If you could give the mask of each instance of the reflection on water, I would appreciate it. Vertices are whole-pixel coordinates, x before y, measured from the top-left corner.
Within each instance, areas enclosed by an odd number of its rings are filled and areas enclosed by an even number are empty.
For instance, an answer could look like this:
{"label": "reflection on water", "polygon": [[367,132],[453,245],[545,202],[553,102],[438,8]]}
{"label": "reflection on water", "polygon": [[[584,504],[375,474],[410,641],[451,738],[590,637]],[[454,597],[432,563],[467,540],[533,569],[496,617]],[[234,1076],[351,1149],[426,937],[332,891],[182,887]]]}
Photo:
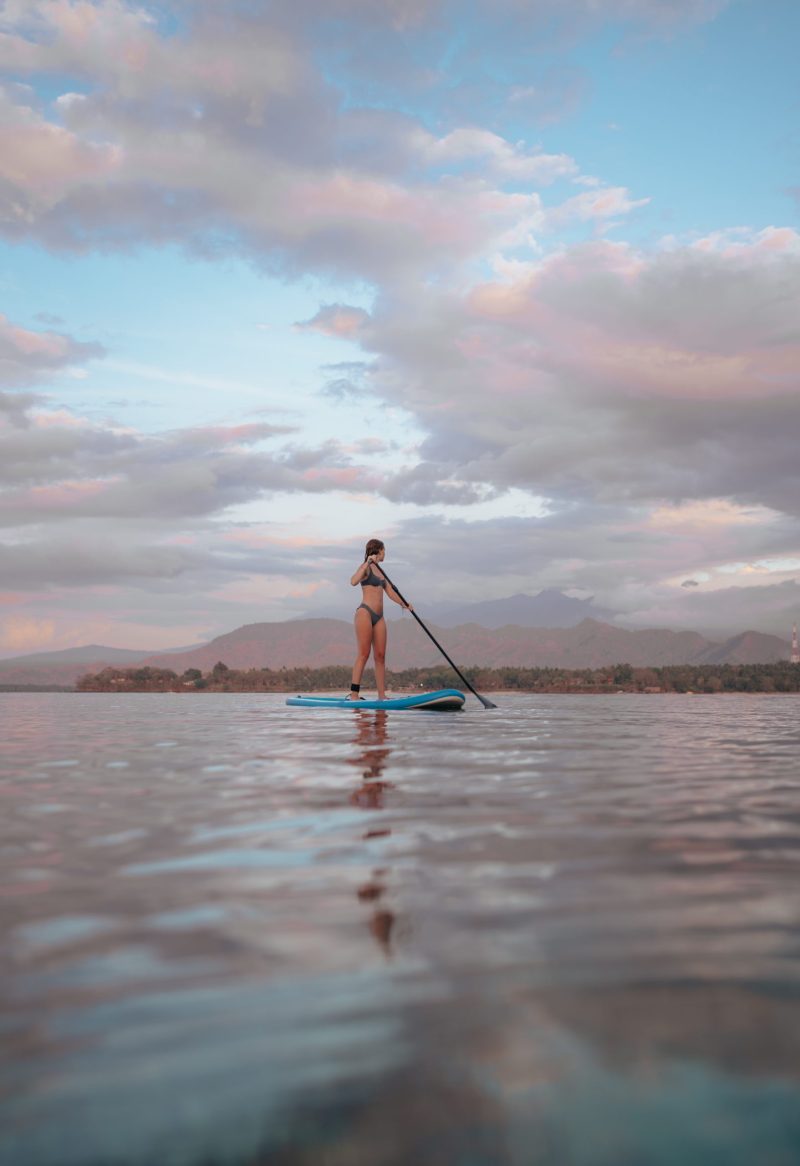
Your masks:
{"label": "reflection on water", "polygon": [[[362,783],[350,796],[350,803],[366,811],[383,810],[386,791],[394,788],[391,783],[381,778],[391,750],[388,745],[388,713],[382,709],[371,714],[367,711],[354,713],[356,728],[354,741],[357,751],[351,761],[361,773]],[[394,913],[379,903],[387,891],[388,868],[379,867],[372,870],[370,879],[358,887],[357,895],[360,902],[374,904],[369,924],[369,930],[385,954],[391,955],[391,936],[395,918]],[[377,829],[368,827],[361,835],[366,839],[390,836],[391,830],[387,827]]]}
{"label": "reflection on water", "polygon": [[440,1163],[554,1166],[783,1166],[800,1160],[800,735],[796,697],[507,697],[498,710],[443,714],[287,710],[279,697],[221,695],[0,695],[4,732],[0,786],[0,1163],[16,1166],[198,1166]]}

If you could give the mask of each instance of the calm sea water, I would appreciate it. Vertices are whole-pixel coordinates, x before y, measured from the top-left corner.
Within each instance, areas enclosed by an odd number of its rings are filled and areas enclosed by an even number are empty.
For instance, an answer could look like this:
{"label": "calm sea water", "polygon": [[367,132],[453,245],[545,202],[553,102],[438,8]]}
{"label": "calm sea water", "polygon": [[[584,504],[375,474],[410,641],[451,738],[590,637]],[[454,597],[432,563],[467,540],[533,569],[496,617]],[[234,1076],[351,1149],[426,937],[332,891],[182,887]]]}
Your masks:
{"label": "calm sea water", "polygon": [[695,1166],[794,1166],[800,1159],[800,700],[791,696],[512,696],[456,714],[304,711],[260,695],[0,695],[3,767],[0,782],[0,1050],[0,1162],[17,1166],[400,1166]]}

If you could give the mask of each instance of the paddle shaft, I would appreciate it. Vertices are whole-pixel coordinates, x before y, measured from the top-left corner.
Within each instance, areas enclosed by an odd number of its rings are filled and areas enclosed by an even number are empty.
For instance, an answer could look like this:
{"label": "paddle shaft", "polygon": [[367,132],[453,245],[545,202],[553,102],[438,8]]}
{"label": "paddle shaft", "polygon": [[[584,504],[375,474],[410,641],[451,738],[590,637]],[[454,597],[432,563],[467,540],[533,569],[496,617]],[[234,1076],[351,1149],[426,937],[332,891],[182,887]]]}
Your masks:
{"label": "paddle shaft", "polygon": [[[498,707],[487,699],[480,695],[459,669],[442,646],[433,635],[413,608],[410,613],[442,654],[459,677],[486,709]],[[393,589],[406,607],[408,608],[408,602],[397,587],[386,573],[381,564],[372,563],[381,573],[387,582]]]}

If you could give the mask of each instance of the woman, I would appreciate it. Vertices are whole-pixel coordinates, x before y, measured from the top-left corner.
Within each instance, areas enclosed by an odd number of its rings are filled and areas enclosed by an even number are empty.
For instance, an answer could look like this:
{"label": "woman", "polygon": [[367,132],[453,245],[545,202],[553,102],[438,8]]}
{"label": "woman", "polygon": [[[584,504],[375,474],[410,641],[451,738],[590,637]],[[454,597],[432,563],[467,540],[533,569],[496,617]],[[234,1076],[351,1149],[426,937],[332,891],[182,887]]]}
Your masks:
{"label": "woman", "polygon": [[351,586],[362,585],[362,602],[356,610],[354,621],[358,652],[352,673],[350,699],[360,700],[360,682],[371,650],[373,655],[375,674],[379,700],[385,700],[385,660],[387,629],[383,614],[383,593],[406,610],[413,610],[410,604],[406,605],[394,589],[384,578],[379,566],[385,556],[384,542],[372,538],[366,545],[364,561],[350,579]]}

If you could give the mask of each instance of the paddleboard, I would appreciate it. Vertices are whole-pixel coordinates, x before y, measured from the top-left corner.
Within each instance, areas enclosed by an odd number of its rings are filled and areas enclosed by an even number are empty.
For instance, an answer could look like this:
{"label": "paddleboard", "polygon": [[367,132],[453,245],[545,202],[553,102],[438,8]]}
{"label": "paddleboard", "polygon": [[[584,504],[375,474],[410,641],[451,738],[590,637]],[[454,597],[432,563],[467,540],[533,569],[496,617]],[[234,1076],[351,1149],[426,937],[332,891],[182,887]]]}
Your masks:
{"label": "paddleboard", "polygon": [[297,707],[331,709],[345,708],[353,710],[377,709],[394,710],[412,710],[451,711],[462,709],[465,701],[465,694],[456,689],[446,689],[383,700],[371,699],[351,700],[341,697],[329,697],[312,695],[291,697],[286,700],[287,705]]}

